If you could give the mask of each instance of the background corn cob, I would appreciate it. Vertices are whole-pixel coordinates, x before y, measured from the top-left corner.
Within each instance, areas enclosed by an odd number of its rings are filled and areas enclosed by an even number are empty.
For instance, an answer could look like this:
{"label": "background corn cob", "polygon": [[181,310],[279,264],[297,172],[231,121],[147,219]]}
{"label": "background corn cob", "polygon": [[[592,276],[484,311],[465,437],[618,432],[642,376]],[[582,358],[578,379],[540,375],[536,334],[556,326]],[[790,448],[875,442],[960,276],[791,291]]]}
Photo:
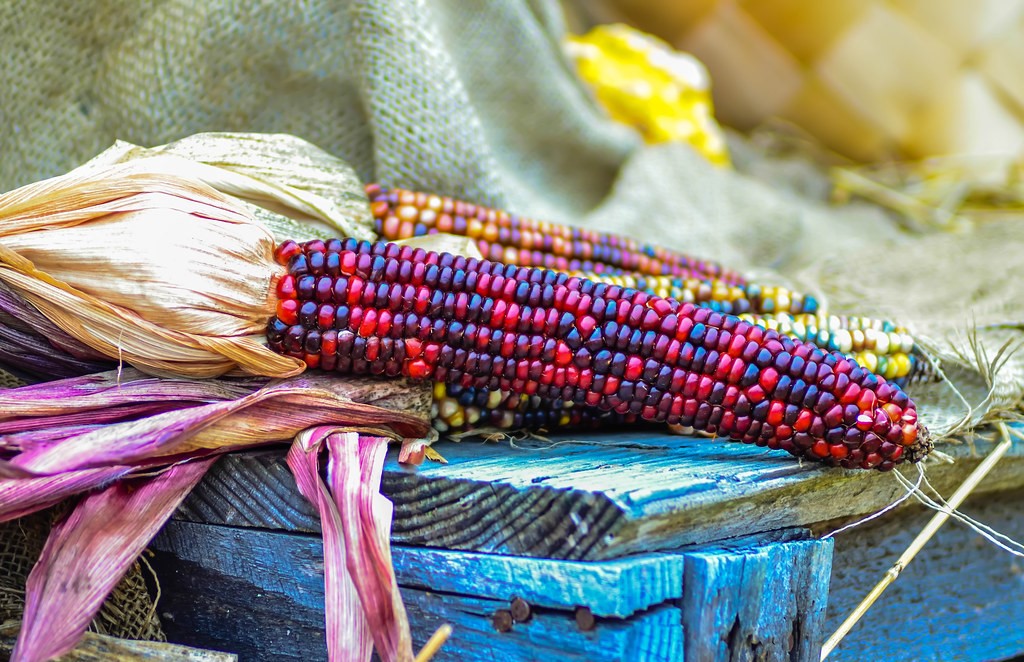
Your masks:
{"label": "background corn cob", "polygon": [[846,358],[794,340],[735,317],[626,288],[591,281],[544,269],[520,267],[386,243],[357,242],[352,239],[281,244],[275,254],[289,272],[278,284],[278,314],[268,324],[268,342],[273,349],[304,360],[309,366],[348,372],[431,378],[469,388],[512,391],[695,428],[846,467],[891,469],[899,460],[920,458],[930,448],[926,432],[918,425],[916,409],[904,391]]}
{"label": "background corn cob", "polygon": [[561,399],[549,399],[506,391],[480,388],[465,388],[459,385],[436,382],[434,386],[432,416],[434,428],[441,433],[453,433],[485,428],[503,430],[550,430],[563,427],[588,429],[599,426],[620,425],[635,422],[637,417],[631,414],[620,414],[605,411]]}
{"label": "background corn cob", "polygon": [[[746,282],[736,274],[727,273],[725,278],[707,277],[708,273],[723,273],[719,266],[658,249],[638,245],[623,238],[519,218],[507,213],[435,195],[369,185],[366,190],[372,201],[377,230],[387,240],[441,232],[454,232],[475,238],[483,254],[511,263],[532,266],[583,267],[594,271],[571,271],[570,275],[707,307],[718,312],[740,315],[744,320],[832,351],[841,351],[863,367],[898,383],[905,383],[928,365],[915,355],[912,337],[902,328],[883,320],[825,315],[815,298],[785,288]],[[517,427],[527,414],[530,425],[541,422],[545,428],[557,427],[561,423],[574,426],[599,415],[586,407],[532,397],[514,401],[493,395],[499,403],[482,414],[487,427]],[[439,387],[434,407],[436,426],[441,431],[459,431],[480,427],[481,410],[465,410],[459,403],[467,398],[465,394],[453,395]],[[645,256],[657,255],[663,263],[643,262],[643,268],[669,270],[683,265],[697,269],[688,275],[660,275],[622,270],[622,265],[640,265]],[[535,245],[537,238],[549,238],[549,245]],[[613,260],[614,264],[602,263],[594,254]]]}
{"label": "background corn cob", "polygon": [[442,232],[473,238],[485,258],[510,264],[538,266],[565,272],[582,270],[603,273],[637,272],[647,274],[718,279],[730,284],[744,283],[743,276],[714,262],[701,260],[662,248],[639,243],[625,237],[520,217],[506,212],[445,197],[400,189],[389,190],[376,183],[366,187],[378,234],[382,239],[395,240]]}

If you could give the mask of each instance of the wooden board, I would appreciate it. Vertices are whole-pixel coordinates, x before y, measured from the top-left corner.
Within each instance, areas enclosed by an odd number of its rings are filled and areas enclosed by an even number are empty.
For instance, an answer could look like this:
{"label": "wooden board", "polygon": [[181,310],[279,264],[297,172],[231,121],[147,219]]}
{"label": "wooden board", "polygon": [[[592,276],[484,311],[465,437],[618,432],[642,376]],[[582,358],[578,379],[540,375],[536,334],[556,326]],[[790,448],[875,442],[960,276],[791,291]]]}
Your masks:
{"label": "wooden board", "polygon": [[[400,466],[393,451],[385,469],[382,490],[396,505],[392,539],[400,544],[561,559],[596,560],[674,548],[682,545],[806,525],[873,512],[904,493],[894,476],[872,471],[847,471],[800,463],[785,454],[735,443],[637,430],[619,432],[557,437],[551,442],[484,443],[476,440],[439,443],[436,447],[449,464],[427,463],[415,470]],[[316,513],[297,493],[280,451],[228,456],[220,462],[181,507],[176,517],[188,521],[285,530],[318,532]],[[957,462],[929,465],[930,480],[947,494],[978,464],[990,446],[979,440],[976,453],[967,445],[943,447]],[[978,489],[983,493],[1024,486],[1024,450],[1017,444]]]}
{"label": "wooden board", "polygon": [[[1021,659],[1024,654],[1024,560],[992,545],[966,526],[950,521],[910,564],[830,657],[828,662],[860,662],[864,660],[884,660],[894,662]],[[837,535],[831,582],[826,630],[831,633],[860,602],[934,513],[918,509]],[[1019,541],[1024,539],[1024,490],[968,500],[962,511]]]}
{"label": "wooden board", "polygon": [[[395,568],[418,646],[442,623],[451,623],[456,631],[438,660],[674,660],[686,657],[699,660],[815,660],[823,638],[826,581],[830,571],[831,542],[802,539],[797,531],[763,543],[741,541],[680,552],[593,563],[540,560],[401,547],[394,548]],[[321,541],[315,536],[172,521],[153,543],[157,553],[153,561],[164,595],[158,609],[171,641],[231,650],[247,660],[324,659],[322,558]],[[532,617],[500,633],[491,622],[496,610],[509,610],[512,597],[526,598]],[[575,617],[577,607],[588,607],[596,616],[594,630],[582,631]]]}
{"label": "wooden board", "polygon": [[[57,658],[57,662],[237,662],[237,655],[229,653],[207,650],[163,642],[124,639],[92,632],[86,632],[72,650]],[[8,621],[0,625],[0,660],[9,660],[13,651],[20,623],[16,621]]]}

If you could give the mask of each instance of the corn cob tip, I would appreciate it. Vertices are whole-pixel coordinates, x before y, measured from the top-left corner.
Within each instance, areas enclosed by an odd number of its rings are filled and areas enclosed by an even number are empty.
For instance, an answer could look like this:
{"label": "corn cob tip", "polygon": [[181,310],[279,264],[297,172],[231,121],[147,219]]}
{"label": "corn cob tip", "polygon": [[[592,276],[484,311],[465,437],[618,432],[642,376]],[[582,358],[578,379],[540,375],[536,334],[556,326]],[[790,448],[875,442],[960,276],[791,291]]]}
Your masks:
{"label": "corn cob tip", "polygon": [[934,448],[934,442],[927,428],[919,424],[918,429],[917,437],[913,444],[907,447],[907,460],[912,463],[917,463],[924,459]]}

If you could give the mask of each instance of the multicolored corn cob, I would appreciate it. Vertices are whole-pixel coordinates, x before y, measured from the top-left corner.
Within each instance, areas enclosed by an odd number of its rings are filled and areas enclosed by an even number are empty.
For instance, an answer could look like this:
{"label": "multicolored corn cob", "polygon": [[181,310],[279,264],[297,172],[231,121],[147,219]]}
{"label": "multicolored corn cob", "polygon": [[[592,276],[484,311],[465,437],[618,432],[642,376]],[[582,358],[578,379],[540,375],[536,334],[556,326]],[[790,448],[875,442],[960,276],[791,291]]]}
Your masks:
{"label": "multicolored corn cob", "polygon": [[624,237],[520,217],[506,212],[445,197],[400,189],[387,190],[376,183],[365,187],[380,238],[391,241],[440,232],[469,237],[475,240],[482,255],[489,260],[512,264],[541,267],[566,272],[579,270],[613,274],[625,272],[721,280],[729,284],[741,284],[745,282],[741,275],[713,262],[701,260],[662,248],[646,245]]}
{"label": "multicolored corn cob", "polygon": [[521,267],[387,243],[358,242],[352,239],[281,244],[276,256],[289,272],[278,282],[279,308],[267,327],[270,348],[303,359],[309,367],[361,374],[398,375],[563,401],[693,428],[839,466],[888,469],[904,459],[917,460],[929,451],[930,441],[906,392],[846,358],[729,315],[626,288],[594,282],[545,269]]}
{"label": "multicolored corn cob", "polygon": [[588,279],[640,290],[660,297],[695,303],[719,312],[738,315],[743,319],[788,336],[812,343],[823,349],[841,352],[856,359],[860,365],[891,380],[905,379],[914,373],[918,363],[913,339],[906,329],[886,321],[861,317],[826,315],[820,308],[816,299],[781,287],[756,284],[732,285],[719,280],[686,279],[667,276],[647,276],[632,274],[611,275],[581,272],[574,274]]}
{"label": "multicolored corn cob", "polygon": [[636,421],[636,415],[608,412],[558,399],[550,400],[509,391],[491,390],[476,388],[465,388],[456,384],[437,382],[434,387],[434,398],[432,416],[434,428],[441,433],[461,432],[484,428],[492,428],[502,430],[552,430],[558,428],[586,429],[601,426],[629,424]]}
{"label": "multicolored corn cob", "polygon": [[647,276],[640,274],[625,273],[616,275],[591,272],[574,272],[569,275],[641,291],[663,298],[669,298],[684,302],[690,302],[724,313],[738,315],[747,313],[760,314],[788,313],[792,315],[808,314],[813,315],[819,313],[819,305],[815,297],[794,292],[782,287],[764,286],[754,283],[733,284],[719,279],[685,278],[674,276]]}

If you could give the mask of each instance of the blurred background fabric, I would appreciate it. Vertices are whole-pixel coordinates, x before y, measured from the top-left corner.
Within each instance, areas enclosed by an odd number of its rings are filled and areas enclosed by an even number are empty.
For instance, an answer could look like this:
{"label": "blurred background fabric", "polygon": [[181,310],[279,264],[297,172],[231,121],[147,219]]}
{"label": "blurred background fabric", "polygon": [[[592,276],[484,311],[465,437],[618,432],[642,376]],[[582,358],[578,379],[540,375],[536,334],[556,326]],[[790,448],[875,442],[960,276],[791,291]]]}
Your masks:
{"label": "blurred background fabric", "polygon": [[1024,2],[1017,0],[695,0],[665,3],[658,0],[599,0],[579,5],[590,20],[628,21],[699,57],[709,68],[716,82],[715,99],[720,119],[733,126],[748,130],[774,117],[794,122],[840,154],[863,160],[970,153],[1018,157],[1024,145]]}
{"label": "blurred background fabric", "polygon": [[[924,69],[945,67],[942,82],[916,78],[917,96],[886,78],[896,66],[883,47],[916,54],[917,43],[957,45],[936,26],[917,25],[915,43],[895,26],[929,3],[815,2],[568,3],[540,0],[310,0],[291,2],[150,0],[135,2],[42,0],[0,3],[0,127],[0,191],[63,173],[120,139],[153,146],[203,131],[256,131],[293,133],[350,162],[364,181],[437,192],[543,219],[610,230],[712,259],[821,296],[833,312],[890,317],[908,325],[943,364],[978,416],[986,410],[1014,408],[1024,392],[1024,357],[1016,353],[995,379],[995,398],[989,398],[985,366],[1005,342],[1020,342],[1024,305],[1015,294],[1024,275],[1024,226],[1016,219],[995,220],[965,234],[909,235],[878,207],[861,203],[830,206],[828,178],[800,158],[767,155],[740,137],[730,138],[733,169],[716,168],[682,142],[648,146],[635,130],[610,120],[581,83],[562,49],[567,20],[591,21],[596,7],[643,24],[641,6],[670,5],[701,10],[655,26],[674,44],[691,50],[708,63],[719,113],[728,122],[745,130],[776,114],[799,121],[833,148],[868,159],[907,149],[912,131],[930,135],[923,119],[905,114],[907,107],[943,113],[944,89],[971,88],[978,75],[995,100],[1008,108],[1014,96],[980,67],[965,71],[954,55],[925,55]],[[932,425],[949,425],[968,410],[947,384],[915,385],[923,417]],[[797,31],[806,11],[836,14],[823,22],[867,31],[870,38]],[[812,119],[838,113],[840,129],[816,131]],[[1021,132],[1002,128],[998,134],[1013,142]]]}

